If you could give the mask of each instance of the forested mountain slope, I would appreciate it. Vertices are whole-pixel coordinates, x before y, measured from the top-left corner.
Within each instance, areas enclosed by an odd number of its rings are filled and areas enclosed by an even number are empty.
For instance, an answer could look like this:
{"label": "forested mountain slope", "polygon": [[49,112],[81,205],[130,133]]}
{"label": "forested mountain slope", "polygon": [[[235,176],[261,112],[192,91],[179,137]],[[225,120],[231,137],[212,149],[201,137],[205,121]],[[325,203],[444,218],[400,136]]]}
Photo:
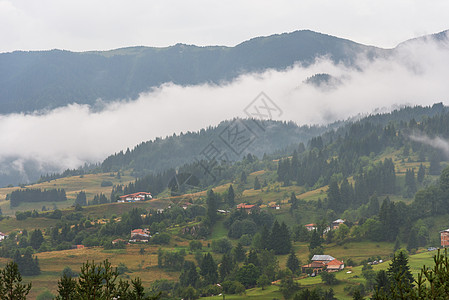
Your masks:
{"label": "forested mountain slope", "polygon": [[141,47],[133,47],[107,51],[83,52],[79,53],[59,50],[24,52],[20,51],[0,54],[0,114],[58,107],[71,103],[93,104],[100,98],[105,101],[134,98],[140,93],[166,82],[171,82],[182,85],[189,85],[210,82],[216,83],[232,79],[243,73],[261,71],[269,68],[283,69],[297,62],[307,65],[317,57],[326,55],[336,62],[353,63],[358,54],[364,53],[373,56],[387,50],[359,44],[348,40],[306,30],[255,38],[233,47],[216,46],[202,47],[180,44],[163,48]]}

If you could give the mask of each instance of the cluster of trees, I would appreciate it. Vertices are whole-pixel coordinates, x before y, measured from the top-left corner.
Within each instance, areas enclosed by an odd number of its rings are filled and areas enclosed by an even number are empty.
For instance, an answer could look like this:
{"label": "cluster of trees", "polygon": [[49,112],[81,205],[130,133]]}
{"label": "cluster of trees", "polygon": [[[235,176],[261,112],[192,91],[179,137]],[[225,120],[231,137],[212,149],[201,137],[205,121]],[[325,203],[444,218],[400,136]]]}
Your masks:
{"label": "cluster of trees", "polygon": [[84,263],[77,278],[74,278],[66,274],[63,275],[58,282],[58,294],[56,298],[61,300],[66,299],[107,299],[152,300],[159,299],[161,295],[146,295],[141,279],[137,277],[130,282],[120,279],[117,283],[117,278],[119,274],[118,269],[113,267],[107,259],[101,263],[97,264],[88,261]]}
{"label": "cluster of trees", "polygon": [[25,189],[23,190],[16,190],[11,193],[9,197],[11,207],[15,207],[19,206],[22,202],[58,202],[67,200],[66,194],[64,189],[52,189],[48,190],[36,189]]}

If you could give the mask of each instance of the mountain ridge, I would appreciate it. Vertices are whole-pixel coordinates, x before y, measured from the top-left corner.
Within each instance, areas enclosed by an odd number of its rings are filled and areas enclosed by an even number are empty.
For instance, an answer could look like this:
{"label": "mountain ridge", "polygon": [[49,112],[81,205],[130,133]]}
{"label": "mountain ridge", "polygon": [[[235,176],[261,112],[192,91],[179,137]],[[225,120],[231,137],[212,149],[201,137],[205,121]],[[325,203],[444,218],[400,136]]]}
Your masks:
{"label": "mountain ridge", "polygon": [[51,109],[73,103],[93,105],[98,98],[106,102],[121,99],[136,99],[138,95],[164,83],[171,82],[181,85],[192,85],[206,83],[218,83],[229,81],[246,72],[261,72],[268,69],[284,69],[298,62],[304,65],[312,63],[316,57],[327,56],[337,63],[353,64],[358,54],[364,53],[373,56],[385,51],[379,48],[363,45],[344,39],[307,30],[255,38],[232,47],[212,46],[201,47],[192,45],[177,44],[173,46],[161,48],[139,46],[103,51],[73,52],[65,50],[21,51],[0,54],[0,97],[0,114],[16,112],[27,112],[43,109]]}

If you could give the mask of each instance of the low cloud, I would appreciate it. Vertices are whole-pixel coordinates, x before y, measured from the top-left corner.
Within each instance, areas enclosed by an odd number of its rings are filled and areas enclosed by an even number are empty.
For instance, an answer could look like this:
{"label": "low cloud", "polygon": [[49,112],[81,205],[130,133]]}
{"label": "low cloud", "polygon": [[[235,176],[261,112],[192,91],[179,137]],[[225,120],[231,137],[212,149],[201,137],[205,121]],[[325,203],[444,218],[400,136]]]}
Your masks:
{"label": "low cloud", "polygon": [[[187,131],[195,131],[234,117],[245,117],[244,108],[263,90],[283,111],[281,120],[292,120],[299,124],[325,124],[356,115],[370,113],[377,109],[389,110],[399,105],[430,105],[436,102],[448,103],[449,87],[447,80],[449,76],[449,46],[447,42],[436,44],[432,41],[419,40],[402,45],[389,58],[379,58],[372,61],[360,56],[357,68],[333,64],[329,59],[321,58],[309,67],[303,67],[299,64],[282,71],[269,70],[263,73],[243,75],[230,82],[218,85],[206,84],[191,86],[180,86],[168,83],[143,94],[136,101],[122,100],[107,104],[101,111],[85,105],[74,104],[49,111],[42,111],[31,114],[13,114],[0,116],[0,164],[8,162],[8,168],[23,169],[23,162],[33,161],[43,170],[60,170],[79,167],[85,163],[99,162],[112,153],[134,146],[143,141]],[[305,83],[308,77],[321,73],[329,74],[339,82],[330,89]],[[3,164],[2,172],[6,172]],[[17,163],[11,164],[11,159]]]}
{"label": "low cloud", "polygon": [[439,137],[432,138],[422,134],[412,134],[411,136],[410,134],[410,139],[416,142],[422,143],[430,146],[436,149],[442,150],[442,154],[443,152],[448,159],[449,157],[449,141],[443,139]]}

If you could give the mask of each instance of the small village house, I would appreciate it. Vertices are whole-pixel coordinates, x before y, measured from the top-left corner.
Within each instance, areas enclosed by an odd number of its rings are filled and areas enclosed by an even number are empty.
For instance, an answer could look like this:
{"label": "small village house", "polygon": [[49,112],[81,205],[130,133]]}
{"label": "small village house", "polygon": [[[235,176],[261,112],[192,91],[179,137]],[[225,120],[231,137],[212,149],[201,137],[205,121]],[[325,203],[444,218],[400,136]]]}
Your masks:
{"label": "small village house", "polygon": [[117,201],[121,203],[127,202],[130,202],[143,201],[152,199],[152,197],[151,193],[145,192],[137,192],[139,193],[127,194],[129,195],[120,196],[120,199]]}
{"label": "small village house", "polygon": [[126,240],[118,238],[118,239],[113,240],[111,243],[114,245],[120,243],[126,244],[127,242]]}
{"label": "small village house", "polygon": [[131,231],[131,236],[129,241],[130,243],[141,242],[149,242],[150,236],[151,238],[149,230],[145,229],[135,229]]}
{"label": "small village house", "polygon": [[306,224],[305,226],[308,231],[312,231],[317,229],[317,228],[316,224],[310,223],[311,224]]}
{"label": "small village house", "polygon": [[8,237],[9,236],[1,232],[0,233],[0,241],[2,241]]}
{"label": "small village house", "polygon": [[338,229],[341,224],[344,224],[345,221],[341,219],[338,219],[332,222],[332,230]]}
{"label": "small village house", "polygon": [[241,209],[245,210],[248,214],[250,214],[254,211],[260,210],[258,209],[260,208],[256,205],[252,205],[244,203],[241,203],[237,205],[237,209]]}
{"label": "small village house", "polygon": [[309,270],[313,273],[317,274],[325,270],[329,272],[339,271],[344,269],[344,263],[340,261],[329,255],[314,255],[311,260],[311,263],[306,265],[302,265],[302,271],[306,273],[308,269]]}

